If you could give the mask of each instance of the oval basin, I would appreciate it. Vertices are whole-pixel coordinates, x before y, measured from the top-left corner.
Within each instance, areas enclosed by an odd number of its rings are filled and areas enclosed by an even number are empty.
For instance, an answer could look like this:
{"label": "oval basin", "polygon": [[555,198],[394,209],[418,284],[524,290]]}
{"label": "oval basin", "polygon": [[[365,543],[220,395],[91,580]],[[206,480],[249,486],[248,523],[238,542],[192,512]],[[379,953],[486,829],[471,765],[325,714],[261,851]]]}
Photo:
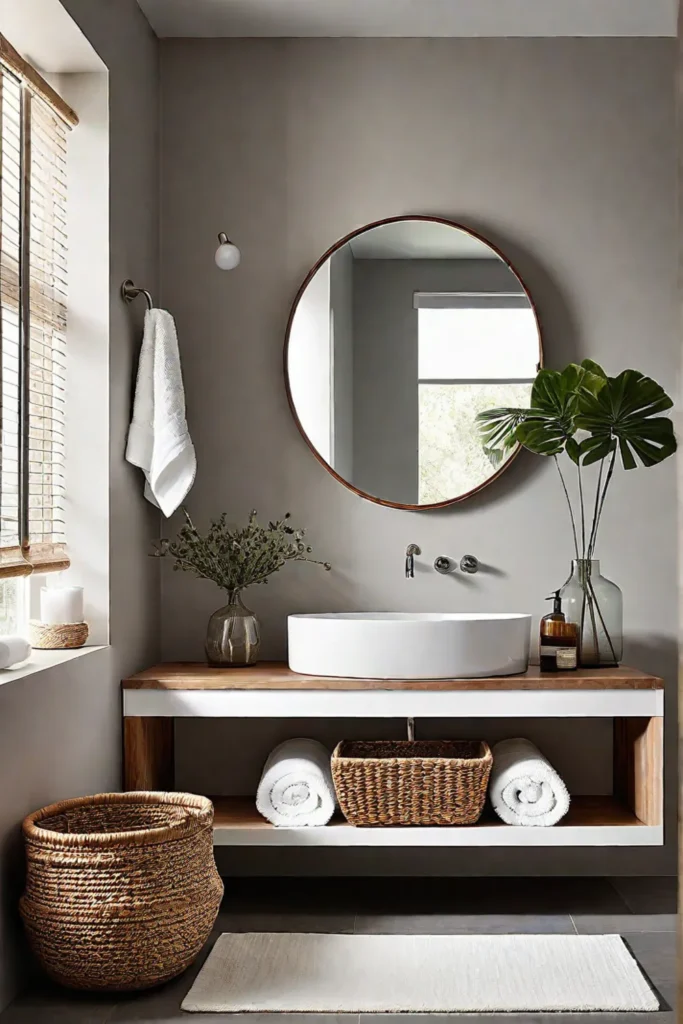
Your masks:
{"label": "oval basin", "polygon": [[523,673],[528,668],[531,616],[527,614],[350,612],[346,613],[298,614],[288,616],[289,667],[294,671],[307,675],[391,679],[477,678]]}

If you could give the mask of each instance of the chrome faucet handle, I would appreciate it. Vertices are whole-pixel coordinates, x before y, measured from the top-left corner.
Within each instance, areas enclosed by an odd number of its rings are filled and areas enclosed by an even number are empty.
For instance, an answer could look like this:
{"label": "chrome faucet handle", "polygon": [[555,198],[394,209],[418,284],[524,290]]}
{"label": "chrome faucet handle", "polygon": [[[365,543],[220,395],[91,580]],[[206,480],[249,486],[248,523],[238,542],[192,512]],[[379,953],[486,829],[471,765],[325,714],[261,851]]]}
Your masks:
{"label": "chrome faucet handle", "polygon": [[460,568],[462,572],[469,574],[476,574],[479,570],[479,561],[474,555],[464,555],[460,562]]}
{"label": "chrome faucet handle", "polygon": [[405,573],[406,578],[410,579],[414,578],[414,556],[422,554],[419,546],[411,542],[406,548]]}
{"label": "chrome faucet handle", "polygon": [[434,562],[434,569],[441,574],[448,574],[454,571],[456,567],[455,563],[447,556],[438,556]]}

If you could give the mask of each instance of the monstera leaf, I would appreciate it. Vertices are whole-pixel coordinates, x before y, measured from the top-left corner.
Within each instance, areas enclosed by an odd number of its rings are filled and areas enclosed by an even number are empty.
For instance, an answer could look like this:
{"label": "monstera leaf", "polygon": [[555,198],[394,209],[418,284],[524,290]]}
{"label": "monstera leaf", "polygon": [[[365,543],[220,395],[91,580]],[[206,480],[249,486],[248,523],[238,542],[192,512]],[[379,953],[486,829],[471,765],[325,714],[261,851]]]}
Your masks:
{"label": "monstera leaf", "polygon": [[538,455],[555,456],[565,450],[572,460],[578,463],[581,453],[579,444],[574,438],[577,429],[576,420],[582,393],[597,394],[605,384],[607,379],[602,368],[587,359],[581,365],[571,364],[563,371],[541,370],[536,377],[532,390],[530,407],[526,409],[501,408],[484,411],[477,417],[486,453],[492,458],[497,452],[501,458],[519,443]]}
{"label": "monstera leaf", "polygon": [[590,435],[581,442],[580,448],[583,464],[588,465],[600,461],[618,448],[624,468],[629,470],[637,467],[636,456],[646,468],[658,464],[675,452],[677,445],[671,418],[657,415],[671,408],[674,403],[657,382],[635,370],[627,369],[615,378],[607,378],[604,386],[596,391],[581,386],[578,397],[578,410],[575,420],[576,426]]}
{"label": "monstera leaf", "polygon": [[517,429],[531,416],[531,410],[514,408],[496,408],[479,413],[476,417],[485,452],[494,466],[499,464],[508,452],[515,448],[519,443],[517,436]]}
{"label": "monstera leaf", "polygon": [[[530,408],[526,409],[501,408],[482,412],[477,418],[487,454],[494,463],[519,444],[538,454],[557,457],[563,450],[576,465],[578,501],[577,512],[559,460],[555,459],[568,508],[576,558],[592,558],[596,547],[600,523],[618,452],[625,470],[636,468],[638,459],[645,467],[654,466],[675,453],[677,444],[671,419],[660,414],[672,408],[673,402],[660,385],[636,370],[627,369],[616,377],[607,377],[601,366],[589,359],[579,365],[571,364],[562,371],[543,370],[539,372],[532,389]],[[596,649],[598,645],[597,621],[604,623],[595,596],[586,587],[583,607],[590,609]],[[595,491],[588,509],[582,467],[601,462],[599,473],[595,475]],[[608,470],[604,473],[604,460],[609,458]],[[592,522],[587,510],[592,506]]]}

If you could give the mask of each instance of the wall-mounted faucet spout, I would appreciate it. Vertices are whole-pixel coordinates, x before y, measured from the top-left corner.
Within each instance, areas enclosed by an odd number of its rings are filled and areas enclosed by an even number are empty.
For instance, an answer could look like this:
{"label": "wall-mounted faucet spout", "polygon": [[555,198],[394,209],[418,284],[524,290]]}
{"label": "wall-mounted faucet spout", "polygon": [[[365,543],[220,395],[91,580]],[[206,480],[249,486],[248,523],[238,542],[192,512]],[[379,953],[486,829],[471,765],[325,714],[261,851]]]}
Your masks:
{"label": "wall-mounted faucet spout", "polygon": [[407,546],[406,552],[405,571],[406,578],[410,579],[414,578],[414,555],[421,555],[421,550],[418,545],[412,543]]}

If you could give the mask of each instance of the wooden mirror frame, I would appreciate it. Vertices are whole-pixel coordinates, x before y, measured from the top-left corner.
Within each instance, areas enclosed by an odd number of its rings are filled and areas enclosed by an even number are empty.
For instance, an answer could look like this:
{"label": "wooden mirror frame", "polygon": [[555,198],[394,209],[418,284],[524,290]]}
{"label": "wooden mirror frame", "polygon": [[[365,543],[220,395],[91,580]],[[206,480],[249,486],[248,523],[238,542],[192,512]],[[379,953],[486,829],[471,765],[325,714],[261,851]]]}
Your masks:
{"label": "wooden mirror frame", "polygon": [[500,468],[482,483],[462,495],[432,504],[405,504],[385,500],[360,489],[338,474],[320,454],[309,438],[300,420],[294,403],[289,379],[288,362],[290,340],[294,318],[301,300],[309,284],[317,272],[332,255],[355,237],[375,228],[389,224],[408,221],[440,224],[465,232],[490,248],[516,277],[528,300],[534,315],[538,337],[538,371],[543,367],[543,343],[541,326],[536,306],[521,276],[505,255],[484,236],[463,224],[446,218],[422,215],[406,215],[382,219],[365,225],[351,232],[331,246],[318,260],[307,274],[296,295],[288,319],[284,344],[283,363],[285,385],[288,402],[294,420],[304,440],[319,463],[340,483],[357,495],[379,505],[409,511],[426,511],[448,507],[471,497],[490,485],[509,467],[520,451],[519,445]]}

